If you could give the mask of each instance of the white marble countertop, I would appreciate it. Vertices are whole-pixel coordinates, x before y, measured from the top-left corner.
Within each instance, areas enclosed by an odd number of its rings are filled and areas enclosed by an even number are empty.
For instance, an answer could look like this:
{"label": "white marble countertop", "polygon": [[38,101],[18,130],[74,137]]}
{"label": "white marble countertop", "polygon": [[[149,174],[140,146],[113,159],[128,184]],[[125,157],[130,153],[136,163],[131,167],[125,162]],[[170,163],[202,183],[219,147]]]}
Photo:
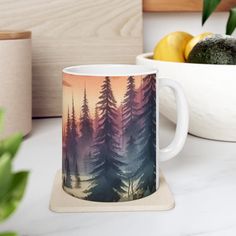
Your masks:
{"label": "white marble countertop", "polygon": [[[14,169],[27,169],[31,170],[29,183],[25,197],[18,210],[10,219],[0,226],[0,231],[9,230],[18,231],[20,235],[29,236],[120,236],[128,235],[169,236],[206,236],[221,236],[236,235],[236,143],[219,142],[202,139],[189,135],[184,150],[176,158],[160,165],[174,195],[176,203],[175,209],[163,212],[87,213],[58,214],[51,212],[48,208],[53,180],[56,172],[61,166],[61,118],[52,119],[38,119],[33,121],[33,132],[25,141],[15,161]],[[174,131],[174,125],[162,117],[160,126],[161,146],[167,144],[172,138]]]}

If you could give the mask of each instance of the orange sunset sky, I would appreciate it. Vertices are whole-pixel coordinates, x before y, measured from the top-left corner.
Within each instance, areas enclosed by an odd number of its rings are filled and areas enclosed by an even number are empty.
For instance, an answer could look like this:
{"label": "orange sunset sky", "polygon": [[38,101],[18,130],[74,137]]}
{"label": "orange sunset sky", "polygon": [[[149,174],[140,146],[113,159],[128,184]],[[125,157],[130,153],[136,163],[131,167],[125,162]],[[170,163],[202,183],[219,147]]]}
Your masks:
{"label": "orange sunset sky", "polygon": [[[63,123],[65,123],[67,115],[68,105],[71,112],[72,93],[74,95],[75,109],[76,117],[79,118],[80,113],[80,109],[82,105],[84,93],[84,87],[86,87],[87,96],[90,114],[93,119],[95,110],[96,104],[99,100],[100,90],[101,90],[101,86],[105,77],[103,76],[81,76],[75,75],[63,74]],[[117,107],[119,107],[123,100],[127,85],[127,76],[112,76],[111,79],[111,85],[114,96],[117,102]],[[135,76],[135,87],[138,88],[141,86],[142,76]]]}

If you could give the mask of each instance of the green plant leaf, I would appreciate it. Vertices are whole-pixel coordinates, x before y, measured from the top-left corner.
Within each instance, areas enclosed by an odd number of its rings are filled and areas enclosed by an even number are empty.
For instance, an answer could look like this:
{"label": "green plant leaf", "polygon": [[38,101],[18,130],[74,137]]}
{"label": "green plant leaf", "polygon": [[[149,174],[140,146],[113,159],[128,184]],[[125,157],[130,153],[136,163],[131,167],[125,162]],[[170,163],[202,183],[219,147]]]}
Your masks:
{"label": "green plant leaf", "polygon": [[19,148],[23,138],[22,134],[18,133],[18,134],[13,135],[1,141],[0,142],[0,156],[4,154],[5,153],[9,153],[12,159],[14,157],[17,152]]}
{"label": "green plant leaf", "polygon": [[203,5],[202,20],[202,25],[204,25],[204,24],[209,17],[214,11],[221,1],[222,0],[203,0]]}
{"label": "green plant leaf", "polygon": [[230,14],[227,22],[226,33],[227,35],[231,35],[235,29],[236,27],[236,7],[235,7],[230,10]]}
{"label": "green plant leaf", "polygon": [[11,159],[10,155],[7,153],[0,157],[0,202],[2,198],[5,194],[6,194],[9,189],[9,188],[11,185],[12,178],[11,167]]}
{"label": "green plant leaf", "polygon": [[18,234],[14,232],[2,232],[4,233],[0,233],[0,236],[18,236]]}
{"label": "green plant leaf", "polygon": [[3,128],[4,114],[4,110],[2,109],[0,109],[0,130],[1,132]]}
{"label": "green plant leaf", "polygon": [[2,198],[0,202],[0,221],[2,221],[9,217],[16,209],[18,206],[24,194],[27,183],[28,176],[29,172],[25,171],[21,171],[14,174],[11,182],[10,188],[9,188],[7,193]]}

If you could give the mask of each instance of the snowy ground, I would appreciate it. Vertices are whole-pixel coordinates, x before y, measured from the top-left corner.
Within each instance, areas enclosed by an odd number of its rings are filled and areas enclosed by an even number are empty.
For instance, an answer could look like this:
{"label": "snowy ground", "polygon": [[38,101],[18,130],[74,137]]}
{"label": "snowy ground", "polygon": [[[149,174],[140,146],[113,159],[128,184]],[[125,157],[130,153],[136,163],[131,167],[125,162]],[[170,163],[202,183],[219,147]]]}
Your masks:
{"label": "snowy ground", "polygon": [[89,188],[90,184],[90,183],[87,176],[80,176],[80,181],[81,179],[80,186],[81,184],[80,188],[77,188],[76,185],[76,178],[75,176],[71,176],[72,180],[72,188],[64,187],[65,191],[76,197],[83,198],[84,198],[86,197],[86,193],[85,195],[84,191]]}
{"label": "snowy ground", "polygon": [[[88,178],[88,176],[80,176],[80,185],[79,189],[76,185],[77,184],[76,180],[76,176],[72,175],[71,177],[72,181],[72,188],[64,187],[64,190],[68,193],[75,197],[83,199],[87,196],[87,194],[83,192],[89,188],[91,184]],[[128,197],[128,194],[124,194],[121,198],[120,201],[126,201],[133,200],[132,196]],[[134,184],[134,188],[136,187],[137,183],[137,181],[135,181]]]}

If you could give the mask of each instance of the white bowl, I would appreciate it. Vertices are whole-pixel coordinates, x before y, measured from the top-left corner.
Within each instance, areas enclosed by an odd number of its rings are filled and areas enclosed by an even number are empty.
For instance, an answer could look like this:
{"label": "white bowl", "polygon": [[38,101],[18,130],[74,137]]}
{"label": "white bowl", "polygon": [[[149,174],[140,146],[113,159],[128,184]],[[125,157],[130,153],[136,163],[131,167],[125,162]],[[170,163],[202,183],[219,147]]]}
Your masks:
{"label": "white bowl", "polygon": [[[154,60],[152,58],[152,53],[147,53],[137,56],[136,63],[139,64],[153,66],[157,67],[159,71],[159,77],[172,79],[178,82],[183,88],[189,104],[190,116],[190,120],[189,133],[205,138],[227,141],[236,141],[236,65],[217,65],[199,64],[185,63],[169,62]],[[176,112],[174,96],[169,88],[163,88],[160,92],[160,110],[162,114],[172,121],[176,123]]]}

